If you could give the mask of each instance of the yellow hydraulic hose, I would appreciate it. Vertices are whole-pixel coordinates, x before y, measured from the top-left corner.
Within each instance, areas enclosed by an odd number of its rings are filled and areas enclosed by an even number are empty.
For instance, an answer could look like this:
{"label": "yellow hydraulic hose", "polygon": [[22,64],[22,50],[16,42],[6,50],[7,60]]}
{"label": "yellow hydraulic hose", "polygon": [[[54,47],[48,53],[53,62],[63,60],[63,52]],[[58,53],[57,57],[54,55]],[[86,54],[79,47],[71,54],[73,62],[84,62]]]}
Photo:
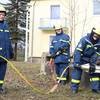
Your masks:
{"label": "yellow hydraulic hose", "polygon": [[69,67],[69,66],[65,68],[62,73],[60,77],[56,84],[48,91],[48,94],[53,93],[57,88],[61,80],[60,79],[61,78],[62,78],[64,74]]}
{"label": "yellow hydraulic hose", "polygon": [[25,81],[31,88],[33,92],[38,92],[38,93],[46,95],[46,92],[42,90],[38,89],[31,84],[23,74],[22,76],[22,74],[11,62],[4,57],[0,55],[0,59],[1,58],[8,62],[8,63],[13,70],[19,75],[21,79]]}

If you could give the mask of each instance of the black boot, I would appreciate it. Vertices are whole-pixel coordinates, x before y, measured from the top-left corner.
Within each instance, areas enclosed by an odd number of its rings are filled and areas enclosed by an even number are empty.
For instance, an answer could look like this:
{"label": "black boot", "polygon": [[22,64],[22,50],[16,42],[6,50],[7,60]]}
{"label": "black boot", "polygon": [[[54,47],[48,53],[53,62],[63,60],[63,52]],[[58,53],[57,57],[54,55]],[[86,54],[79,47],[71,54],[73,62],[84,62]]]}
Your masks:
{"label": "black boot", "polygon": [[95,89],[92,89],[92,92],[95,93],[100,94],[100,91]]}
{"label": "black boot", "polygon": [[5,94],[6,92],[5,88],[1,87],[0,88],[0,94]]}
{"label": "black boot", "polygon": [[65,84],[68,82],[64,81],[59,82],[63,85],[67,85]]}
{"label": "black boot", "polygon": [[72,90],[73,95],[74,94],[78,93],[78,90]]}

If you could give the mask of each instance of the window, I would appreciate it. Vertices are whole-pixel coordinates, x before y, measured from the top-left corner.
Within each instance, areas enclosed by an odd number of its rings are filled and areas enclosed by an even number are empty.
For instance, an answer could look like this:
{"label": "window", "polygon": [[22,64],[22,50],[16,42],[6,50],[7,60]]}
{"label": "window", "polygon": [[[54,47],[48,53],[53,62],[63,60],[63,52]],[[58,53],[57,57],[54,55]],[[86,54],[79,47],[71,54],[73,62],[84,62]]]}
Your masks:
{"label": "window", "polygon": [[51,5],[51,19],[59,19],[60,17],[60,5]]}
{"label": "window", "polygon": [[100,0],[93,0],[93,14],[96,15],[100,15]]}

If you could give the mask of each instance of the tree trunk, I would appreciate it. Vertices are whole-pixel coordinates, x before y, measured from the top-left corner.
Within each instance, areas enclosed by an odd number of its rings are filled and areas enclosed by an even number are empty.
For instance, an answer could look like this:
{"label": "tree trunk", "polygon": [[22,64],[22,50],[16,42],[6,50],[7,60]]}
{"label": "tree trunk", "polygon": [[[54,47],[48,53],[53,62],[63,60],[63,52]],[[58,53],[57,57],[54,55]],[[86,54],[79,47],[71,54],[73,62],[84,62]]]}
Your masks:
{"label": "tree trunk", "polygon": [[16,62],[17,58],[17,42],[15,42],[14,53],[14,59]]}

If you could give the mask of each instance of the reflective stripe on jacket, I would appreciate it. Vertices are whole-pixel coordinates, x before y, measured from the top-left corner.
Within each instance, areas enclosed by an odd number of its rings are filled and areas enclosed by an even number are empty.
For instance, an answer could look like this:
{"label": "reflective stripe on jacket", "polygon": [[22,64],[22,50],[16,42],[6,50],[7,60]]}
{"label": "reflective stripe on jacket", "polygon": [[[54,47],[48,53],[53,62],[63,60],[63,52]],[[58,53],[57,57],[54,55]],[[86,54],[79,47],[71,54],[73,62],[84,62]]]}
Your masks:
{"label": "reflective stripe on jacket", "polygon": [[70,39],[68,35],[63,33],[59,34],[56,34],[56,37],[55,35],[52,41],[50,48],[50,53],[51,55],[56,54],[55,60],[54,58],[55,63],[60,63],[60,62],[64,63],[68,63],[70,58]]}
{"label": "reflective stripe on jacket", "polygon": [[[13,52],[13,51],[10,38],[10,33],[9,32],[7,23],[5,21],[1,23],[0,24],[0,55],[8,59],[12,56]],[[0,59],[1,62],[3,60],[1,59]]]}
{"label": "reflective stripe on jacket", "polygon": [[[87,63],[91,61],[88,60],[92,58],[91,57],[95,54],[98,54],[96,55],[100,56],[100,41],[97,43],[93,45],[90,41],[90,34],[87,34],[87,36],[83,37],[79,42],[75,50],[74,55],[74,65],[78,64],[80,64],[78,65],[83,64],[87,62]],[[83,63],[83,59],[85,62]]]}

